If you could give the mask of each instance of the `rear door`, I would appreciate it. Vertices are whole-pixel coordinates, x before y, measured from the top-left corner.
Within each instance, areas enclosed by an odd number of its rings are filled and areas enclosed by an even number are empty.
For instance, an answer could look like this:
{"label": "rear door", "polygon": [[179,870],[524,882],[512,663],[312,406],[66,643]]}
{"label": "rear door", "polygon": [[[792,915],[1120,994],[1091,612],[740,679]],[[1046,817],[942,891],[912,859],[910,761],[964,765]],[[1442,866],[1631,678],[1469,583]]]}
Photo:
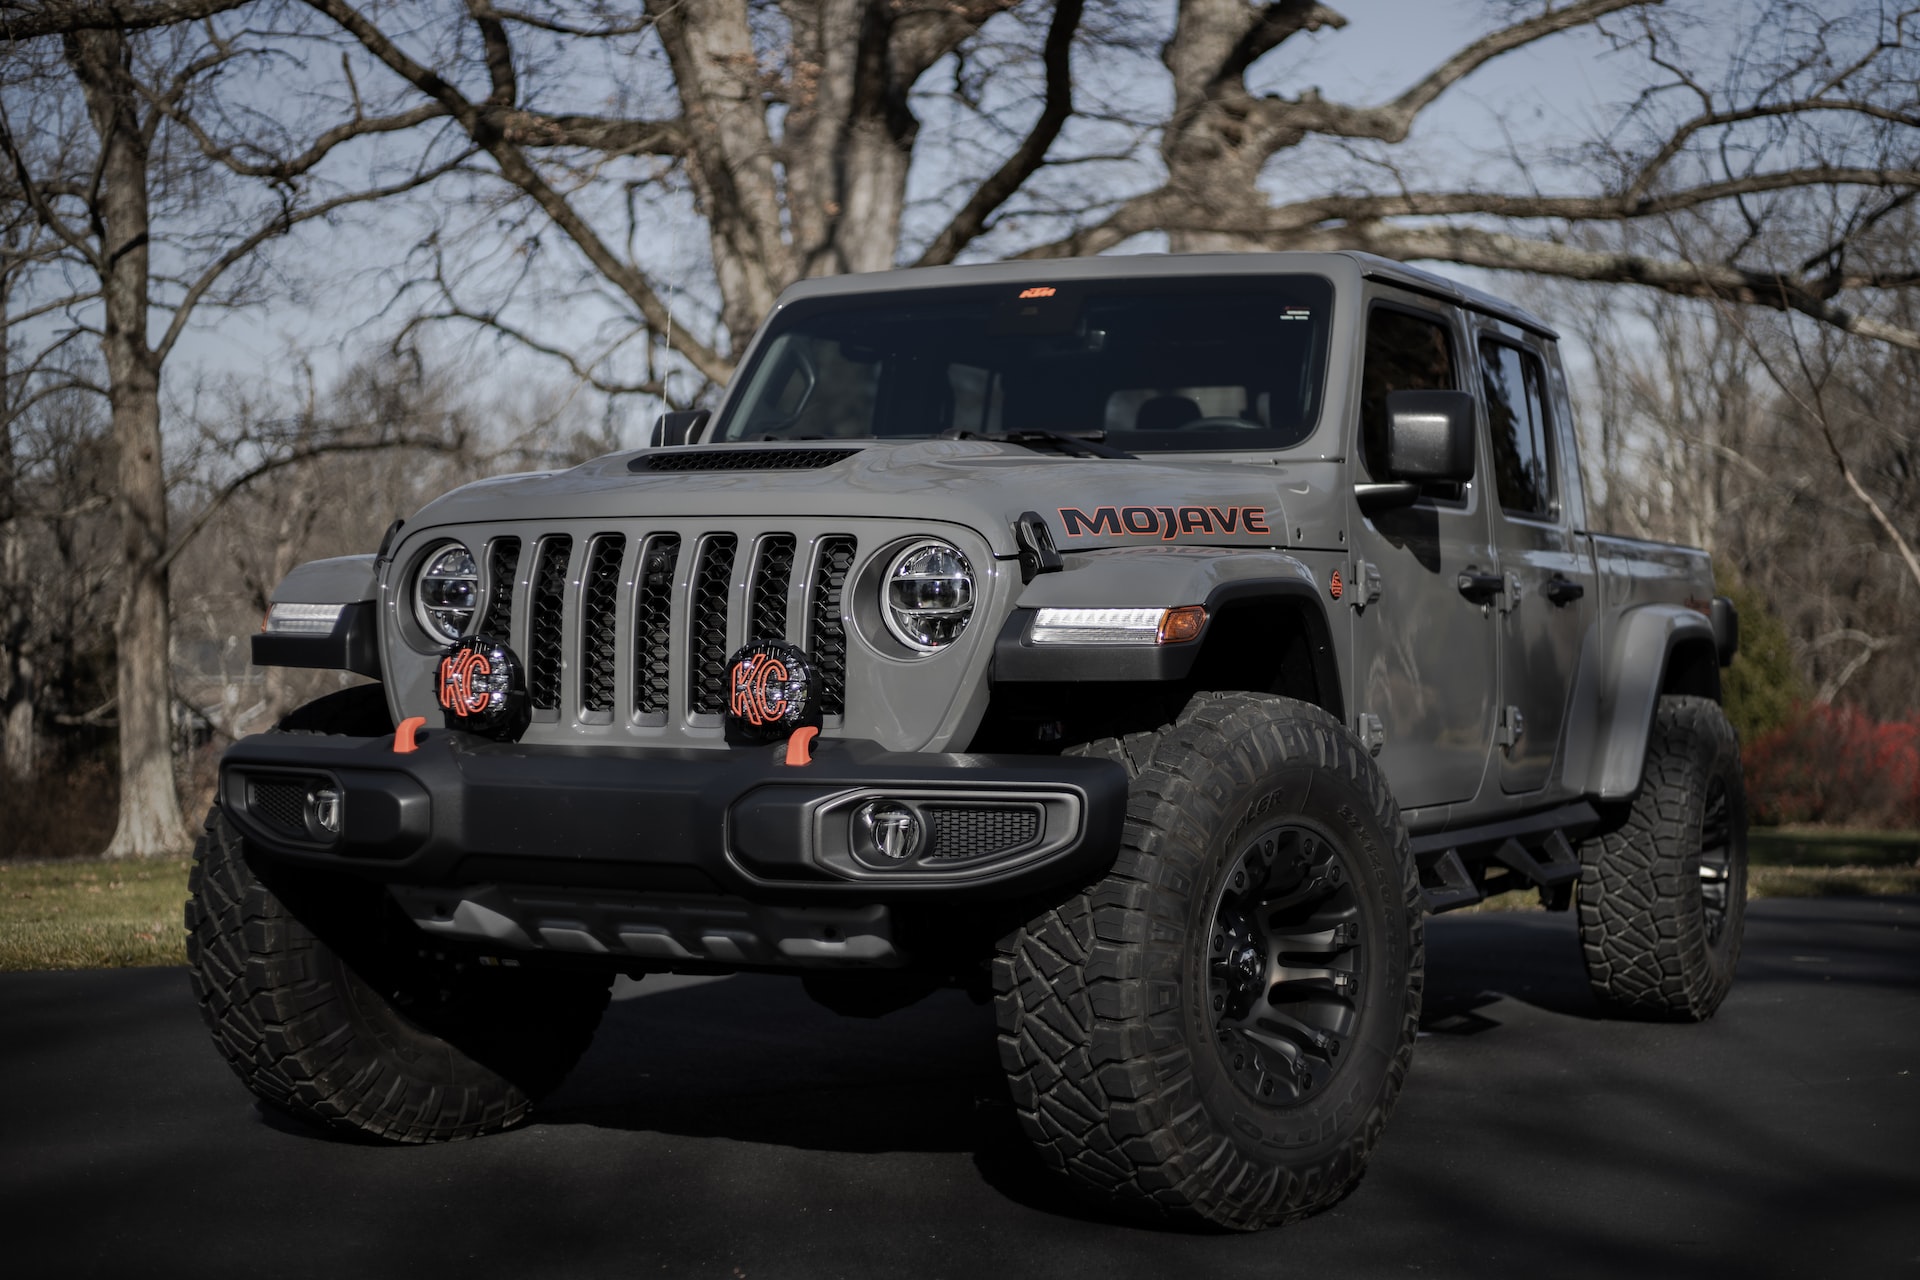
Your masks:
{"label": "rear door", "polygon": [[[1351,588],[1360,595],[1353,626],[1355,711],[1364,735],[1375,717],[1381,737],[1380,764],[1403,810],[1471,800],[1481,787],[1492,737],[1498,674],[1492,609],[1461,593],[1461,575],[1494,573],[1486,488],[1477,478],[1469,484],[1428,485],[1412,505],[1359,510],[1352,522],[1359,573]],[[1385,483],[1386,395],[1394,390],[1467,389],[1475,367],[1469,334],[1452,308],[1374,284],[1370,290],[1359,411],[1354,425],[1355,478]],[[1378,573],[1381,596],[1368,603],[1368,578]]]}
{"label": "rear door", "polygon": [[1479,318],[1475,346],[1492,460],[1489,508],[1505,588],[1495,597],[1501,640],[1501,700],[1496,734],[1501,790],[1513,795],[1537,791],[1547,784],[1560,745],[1580,647],[1595,605],[1595,579],[1589,550],[1570,517],[1577,505],[1564,444],[1569,434],[1555,416],[1564,412],[1564,398],[1555,395],[1549,380],[1553,354],[1543,339],[1498,320]]}

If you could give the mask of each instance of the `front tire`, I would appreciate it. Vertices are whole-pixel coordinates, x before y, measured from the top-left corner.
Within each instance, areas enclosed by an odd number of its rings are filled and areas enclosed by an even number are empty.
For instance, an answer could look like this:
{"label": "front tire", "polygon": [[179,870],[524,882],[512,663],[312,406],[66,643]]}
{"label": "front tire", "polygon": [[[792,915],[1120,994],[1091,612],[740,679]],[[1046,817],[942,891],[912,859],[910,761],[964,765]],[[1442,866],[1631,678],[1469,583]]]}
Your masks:
{"label": "front tire", "polygon": [[1250,1231],[1327,1208],[1357,1184],[1410,1066],[1424,974],[1423,920],[1407,835],[1379,770],[1346,729],[1316,707],[1262,694],[1202,695],[1160,733],[1093,744],[1087,752],[1118,760],[1134,774],[1122,851],[1108,876],[1029,922],[1004,941],[994,967],[1000,1050],[1020,1120],[1044,1162],[1096,1197],[1130,1210]]}
{"label": "front tire", "polygon": [[1579,889],[1579,927],[1590,987],[1605,1010],[1618,1016],[1698,1022],[1712,1016],[1728,993],[1741,946],[1746,890],[1746,810],[1737,738],[1719,705],[1703,697],[1661,697],[1650,731],[1641,787],[1622,827],[1582,844]]}
{"label": "front tire", "polygon": [[[474,1137],[523,1122],[535,1100],[557,1086],[585,1050],[608,1002],[611,978],[604,974],[479,965],[444,954],[397,909],[382,886],[355,877],[287,867],[252,851],[215,806],[195,850],[185,914],[192,985],[216,1047],[242,1081],[263,1103],[320,1126],[406,1144]],[[377,685],[320,698],[285,719],[279,732],[391,733]]]}

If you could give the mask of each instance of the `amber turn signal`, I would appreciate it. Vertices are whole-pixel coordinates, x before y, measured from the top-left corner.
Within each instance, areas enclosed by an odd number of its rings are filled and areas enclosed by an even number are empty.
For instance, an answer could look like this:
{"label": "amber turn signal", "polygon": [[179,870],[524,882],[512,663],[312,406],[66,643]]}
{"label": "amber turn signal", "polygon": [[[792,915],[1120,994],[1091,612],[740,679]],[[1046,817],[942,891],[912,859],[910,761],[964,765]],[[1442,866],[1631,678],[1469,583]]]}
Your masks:
{"label": "amber turn signal", "polygon": [[1167,610],[1162,618],[1155,642],[1163,644],[1191,641],[1199,636],[1207,618],[1206,608],[1199,605],[1190,605]]}

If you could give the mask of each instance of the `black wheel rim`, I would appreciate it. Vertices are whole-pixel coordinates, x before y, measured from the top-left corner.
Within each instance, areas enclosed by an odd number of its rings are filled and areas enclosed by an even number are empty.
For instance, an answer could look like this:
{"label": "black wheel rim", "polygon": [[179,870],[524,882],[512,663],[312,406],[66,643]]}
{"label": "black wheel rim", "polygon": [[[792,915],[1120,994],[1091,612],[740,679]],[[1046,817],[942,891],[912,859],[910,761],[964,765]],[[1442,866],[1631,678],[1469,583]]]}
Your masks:
{"label": "black wheel rim", "polygon": [[1703,812],[1699,869],[1705,932],[1709,945],[1717,945],[1726,932],[1732,883],[1732,805],[1729,792],[1724,782],[1716,778],[1710,783]]}
{"label": "black wheel rim", "polygon": [[1212,1036],[1224,1070],[1245,1093],[1263,1103],[1279,1105],[1304,1101],[1325,1088],[1352,1043],[1365,1002],[1365,953],[1360,902],[1345,855],[1319,832],[1304,826],[1285,824],[1265,829],[1243,843],[1226,870],[1210,921],[1207,986]]}

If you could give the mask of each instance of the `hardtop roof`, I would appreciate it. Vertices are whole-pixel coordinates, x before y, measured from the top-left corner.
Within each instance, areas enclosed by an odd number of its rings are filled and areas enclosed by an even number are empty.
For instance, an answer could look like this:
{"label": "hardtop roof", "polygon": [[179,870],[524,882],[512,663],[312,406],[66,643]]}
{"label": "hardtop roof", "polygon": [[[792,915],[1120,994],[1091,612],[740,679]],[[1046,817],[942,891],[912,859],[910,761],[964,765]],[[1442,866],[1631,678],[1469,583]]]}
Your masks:
{"label": "hardtop roof", "polygon": [[1010,282],[1047,283],[1051,281],[1123,278],[1316,273],[1357,285],[1361,278],[1377,279],[1498,317],[1552,339],[1558,336],[1552,328],[1522,307],[1440,275],[1371,253],[1351,252],[1286,252],[1244,253],[1136,254],[1074,258],[1012,261],[832,276],[800,281],[783,293],[780,304],[808,298]]}

